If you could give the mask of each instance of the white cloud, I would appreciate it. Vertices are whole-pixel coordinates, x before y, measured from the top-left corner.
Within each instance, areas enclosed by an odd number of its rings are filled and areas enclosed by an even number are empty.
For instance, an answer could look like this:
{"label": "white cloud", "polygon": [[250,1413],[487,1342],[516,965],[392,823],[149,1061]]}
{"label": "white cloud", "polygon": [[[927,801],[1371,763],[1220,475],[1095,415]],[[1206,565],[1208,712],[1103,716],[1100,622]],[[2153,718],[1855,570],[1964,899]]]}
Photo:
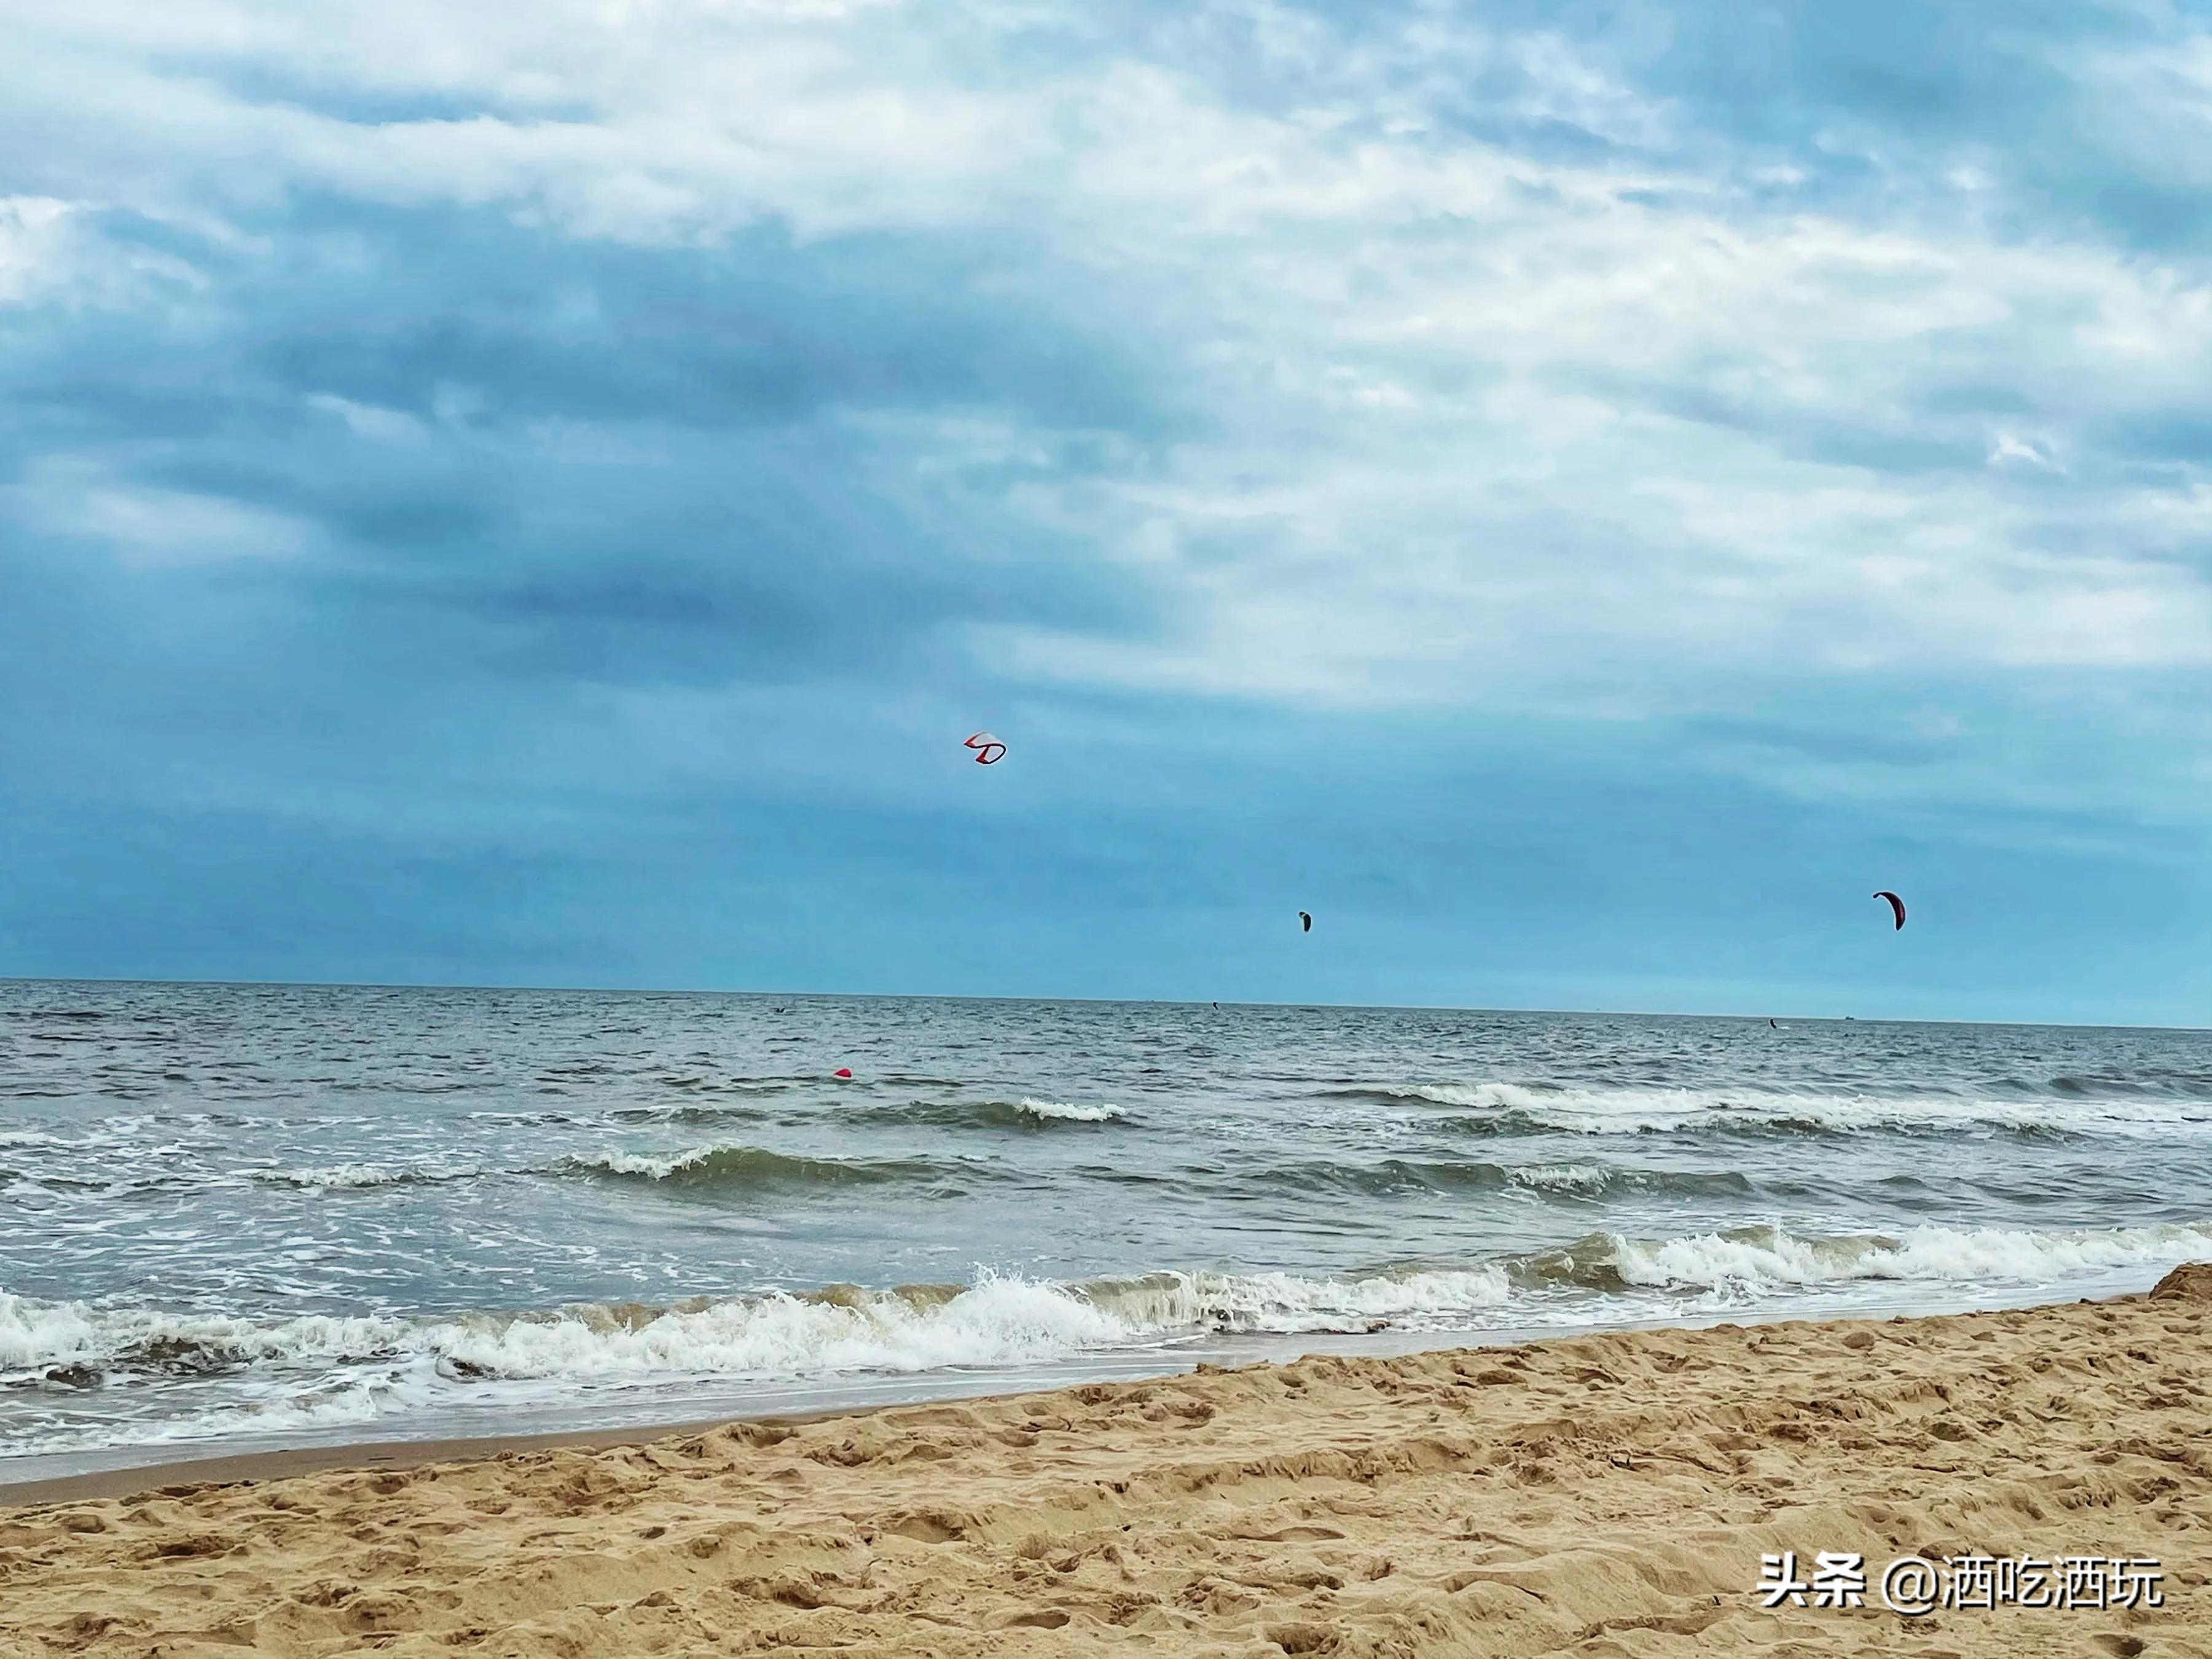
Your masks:
{"label": "white cloud", "polygon": [[101,235],[88,204],[28,195],[0,198],[0,307],[52,303],[72,307],[120,307],[144,301],[158,284],[172,290],[200,287],[204,280],[185,261],[153,250],[115,242]]}
{"label": "white cloud", "polygon": [[1999,430],[1991,436],[1987,463],[1992,466],[2011,464],[2019,464],[2051,472],[2063,472],[2065,469],[2052,458],[2047,444],[2021,437],[2010,432]]}
{"label": "white cloud", "polygon": [[149,570],[251,560],[287,559],[307,551],[318,539],[313,526],[285,514],[217,495],[149,487],[118,478],[100,461],[52,458],[36,465],[22,483],[0,487],[0,515],[45,536],[103,548],[125,568]]}
{"label": "white cloud", "polygon": [[[1018,235],[1047,257],[996,274],[1009,301],[1097,307],[1176,371],[1204,432],[1117,471],[998,485],[998,506],[1141,576],[1175,624],[1151,641],[1068,637],[1016,623],[975,635],[985,660],[1042,677],[1273,697],[1636,709],[1727,703],[1745,673],[2200,666],[2212,660],[2212,596],[2186,549],[2203,521],[2203,484],[2187,472],[2119,477],[2100,463],[2099,431],[2143,412],[2194,406],[2212,379],[2212,285],[2187,262],[2154,263],[2073,232],[1995,232],[2002,179],[1953,155],[1920,177],[1881,134],[1837,130],[1829,149],[1875,158],[1896,191],[1950,205],[1882,219],[1747,198],[1737,179],[1803,187],[1806,169],[1695,143],[1697,111],[1636,88],[1557,30],[1507,35],[1439,10],[1348,45],[1309,16],[1267,4],[1209,8],[1121,38],[1079,12],[997,5],[399,3],[331,13],[239,0],[142,9],[101,3],[25,14],[16,76],[32,111],[82,136],[73,167],[88,198],[149,212],[246,215],[296,189],[486,209],[570,235],[658,246],[711,240],[768,216],[806,238],[921,228]],[[2198,118],[2212,55],[2094,60],[2080,70],[2089,88],[2155,85],[2165,132]],[[1487,117],[1579,128],[1599,159],[1468,135],[1462,106],[1479,71],[1514,88]],[[915,476],[954,479],[1028,439],[919,431]],[[56,268],[51,225],[0,218],[0,298],[16,270]],[[415,417],[329,397],[316,406],[377,442],[412,439]],[[121,544],[152,510],[106,486],[82,511]],[[447,387],[435,406],[448,426],[491,418],[484,401]]]}
{"label": "white cloud", "polygon": [[428,432],[419,418],[409,412],[363,404],[331,393],[314,393],[305,399],[309,407],[341,420],[355,436],[374,442],[417,444],[428,441]]}
{"label": "white cloud", "polygon": [[0,198],[0,304],[19,303],[33,292],[58,282],[57,266],[68,258],[70,204],[53,198],[33,197]]}

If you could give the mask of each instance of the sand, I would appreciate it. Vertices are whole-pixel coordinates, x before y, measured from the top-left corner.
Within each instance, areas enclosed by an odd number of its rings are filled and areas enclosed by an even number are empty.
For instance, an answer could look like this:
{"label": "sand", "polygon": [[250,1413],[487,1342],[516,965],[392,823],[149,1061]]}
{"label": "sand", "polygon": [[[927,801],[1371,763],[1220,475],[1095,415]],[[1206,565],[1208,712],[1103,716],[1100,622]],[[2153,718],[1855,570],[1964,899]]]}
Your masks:
{"label": "sand", "polygon": [[[2146,1297],[1966,1316],[1635,1333],[1376,1360],[1337,1358],[793,1423],[738,1425],[627,1446],[544,1449],[0,1510],[0,1654],[553,1654],[576,1659],[651,1654],[1443,1656],[1911,1653],[1917,1655],[2212,1655],[2212,1268],[2183,1269]],[[2156,1558],[2164,1566],[2164,1609],[1893,1612],[1759,1606],[1762,1553],[1861,1552],[1875,1572],[1898,1554]]]}

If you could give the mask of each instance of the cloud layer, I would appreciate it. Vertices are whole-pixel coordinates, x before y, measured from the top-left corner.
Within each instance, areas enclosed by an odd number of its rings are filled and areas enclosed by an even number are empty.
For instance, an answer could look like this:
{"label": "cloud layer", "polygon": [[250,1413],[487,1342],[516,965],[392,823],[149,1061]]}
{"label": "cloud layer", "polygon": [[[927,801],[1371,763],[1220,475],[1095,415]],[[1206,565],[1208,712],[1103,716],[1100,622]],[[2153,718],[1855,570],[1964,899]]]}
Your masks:
{"label": "cloud layer", "polygon": [[[2209,893],[2197,856],[2212,800],[2212,295],[2199,200],[2212,121],[2212,32],[2171,7],[1710,8],[813,3],[187,4],[10,9],[0,120],[0,689],[13,713],[0,744],[24,882],[0,908],[0,969],[678,979],[927,988],[933,951],[947,989],[1026,989],[969,890],[977,863],[1037,871],[1020,967],[1057,989],[1182,994],[1194,896],[1110,869],[1258,869],[1361,894],[1375,942],[1310,986],[1223,957],[1260,994],[1711,1003],[1774,973],[1753,927],[1670,957],[1595,927],[1613,868],[1790,866],[1772,823],[1808,815],[1850,895],[1907,842],[1936,888],[2011,858],[2020,881],[2112,893],[2099,935],[2134,967],[2107,993],[2058,963],[2008,993],[2026,1011],[2186,1018],[2212,984],[2172,968]],[[1556,959],[1524,994],[1503,964],[1470,973],[1389,891],[1394,869],[1472,916],[1537,883],[1516,948]],[[1429,830],[1479,778],[1612,820],[1556,863],[1493,818],[1462,863]],[[272,912],[248,860],[194,866],[196,839],[356,869],[292,885],[349,947],[253,944],[239,917]],[[205,892],[151,947],[126,947],[82,860],[94,846]],[[1987,973],[2021,945],[2008,920],[1928,965],[1900,1012],[1990,1012]],[[806,898],[866,889],[921,942],[877,953],[804,939]],[[483,950],[454,957],[425,913],[466,905],[486,863],[541,868],[540,902],[481,899]],[[793,916],[724,955],[687,940],[685,917],[791,891]],[[957,774],[957,738],[986,723],[1016,742],[1021,782]],[[751,826],[763,862],[734,873],[695,839],[706,825]],[[1790,981],[1820,995],[1857,969],[1820,958]],[[1297,905],[1222,876],[1217,904]],[[1329,841],[1346,789],[1372,800]]]}

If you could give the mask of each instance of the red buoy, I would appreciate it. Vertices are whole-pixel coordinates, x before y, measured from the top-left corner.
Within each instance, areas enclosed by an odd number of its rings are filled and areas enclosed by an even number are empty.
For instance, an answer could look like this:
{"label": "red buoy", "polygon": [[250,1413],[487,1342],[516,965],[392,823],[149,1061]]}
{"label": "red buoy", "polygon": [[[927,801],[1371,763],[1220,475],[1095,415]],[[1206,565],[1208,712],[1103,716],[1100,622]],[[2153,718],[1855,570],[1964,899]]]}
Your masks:
{"label": "red buoy", "polygon": [[852,1080],[854,1074],[848,1067],[839,1067],[833,1074],[836,1078],[845,1080]]}

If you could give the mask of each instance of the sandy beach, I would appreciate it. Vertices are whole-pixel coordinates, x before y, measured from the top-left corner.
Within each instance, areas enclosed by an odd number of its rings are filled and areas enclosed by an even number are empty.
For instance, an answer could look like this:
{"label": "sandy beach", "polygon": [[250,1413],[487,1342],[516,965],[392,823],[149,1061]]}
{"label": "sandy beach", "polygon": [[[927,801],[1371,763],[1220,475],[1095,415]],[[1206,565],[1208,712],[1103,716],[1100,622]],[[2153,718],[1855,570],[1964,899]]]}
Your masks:
{"label": "sandy beach", "polygon": [[[2146,1297],[1960,1316],[1635,1333],[1370,1361],[1338,1358],[791,1423],[741,1424],[625,1445],[514,1449],[468,1461],[335,1470],[261,1460],[260,1478],[0,1509],[0,1654],[558,1654],[571,1659],[651,1653],[1461,1655],[1909,1652],[1917,1654],[2212,1655],[2212,1437],[2206,1435],[2212,1268],[2182,1268]],[[2164,1607],[1949,1608],[1909,1619],[1883,1607],[1870,1581],[1864,1609],[1760,1605],[1761,1555],[1793,1552],[1803,1577],[1820,1551],[1862,1553],[1873,1579],[1897,1556],[2156,1559]]]}

